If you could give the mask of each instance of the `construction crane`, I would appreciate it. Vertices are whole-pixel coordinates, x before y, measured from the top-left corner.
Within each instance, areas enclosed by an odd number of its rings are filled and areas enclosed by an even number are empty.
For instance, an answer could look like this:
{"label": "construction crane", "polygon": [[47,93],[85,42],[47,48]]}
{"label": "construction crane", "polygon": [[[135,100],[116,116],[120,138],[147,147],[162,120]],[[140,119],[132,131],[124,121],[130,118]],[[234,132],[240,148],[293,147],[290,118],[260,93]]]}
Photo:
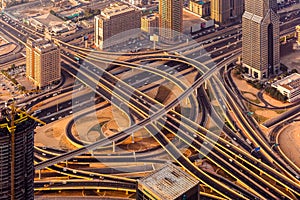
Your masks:
{"label": "construction crane", "polygon": [[17,124],[19,124],[25,121],[29,118],[30,118],[36,121],[41,124],[45,125],[46,123],[37,118],[30,115],[15,106],[15,102],[13,101],[10,105],[6,106],[1,112],[2,118],[6,118],[7,123],[4,123],[0,124],[0,129],[7,128],[11,136],[11,200],[15,200],[15,179],[14,181],[15,175],[15,132]]}

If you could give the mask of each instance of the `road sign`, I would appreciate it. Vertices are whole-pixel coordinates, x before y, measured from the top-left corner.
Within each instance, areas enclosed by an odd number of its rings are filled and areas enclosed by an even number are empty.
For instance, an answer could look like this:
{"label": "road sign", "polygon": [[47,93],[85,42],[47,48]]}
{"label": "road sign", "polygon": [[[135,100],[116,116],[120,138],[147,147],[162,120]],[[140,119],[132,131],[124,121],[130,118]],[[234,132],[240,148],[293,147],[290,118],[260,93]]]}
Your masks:
{"label": "road sign", "polygon": [[257,148],[254,148],[255,153],[256,152],[260,151],[260,147],[255,147]]}
{"label": "road sign", "polygon": [[158,42],[158,35],[154,34],[150,36],[150,41]]}
{"label": "road sign", "polygon": [[255,113],[251,112],[247,112],[247,115],[251,116],[252,115]]}
{"label": "road sign", "polygon": [[155,45],[157,41],[158,43],[159,38],[158,35],[154,34],[151,36],[150,37],[150,41],[153,41],[153,49],[155,50],[156,45]]}

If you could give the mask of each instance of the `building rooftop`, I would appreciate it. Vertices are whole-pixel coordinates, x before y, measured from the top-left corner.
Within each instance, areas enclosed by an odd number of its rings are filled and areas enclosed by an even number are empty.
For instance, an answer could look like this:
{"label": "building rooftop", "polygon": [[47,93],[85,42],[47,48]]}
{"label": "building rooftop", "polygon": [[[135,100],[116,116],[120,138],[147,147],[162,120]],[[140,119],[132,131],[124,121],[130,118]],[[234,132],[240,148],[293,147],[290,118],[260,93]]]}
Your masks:
{"label": "building rooftop", "polygon": [[24,129],[23,125],[25,125],[26,127],[27,122],[33,123],[33,120],[29,118],[25,115],[17,110],[12,111],[12,108],[10,107],[1,107],[0,110],[0,136],[3,136],[1,135],[6,134],[11,131],[10,126],[11,128],[12,118],[14,122],[14,127],[15,125],[17,129],[16,129],[17,131],[20,130]]}
{"label": "building rooftop", "polygon": [[187,191],[194,187],[195,186],[199,183],[199,181],[191,175],[181,169],[173,164],[168,164],[163,167],[138,181],[139,187],[141,186],[142,187],[147,190],[152,192],[154,194],[161,199],[175,199],[179,197]]}
{"label": "building rooftop", "polygon": [[54,49],[58,48],[57,45],[56,45],[48,40],[43,38],[40,38],[35,40],[31,38],[30,37],[27,41],[27,45],[28,44],[33,47],[38,51],[43,52],[47,52]]}
{"label": "building rooftop", "polygon": [[105,8],[104,10],[101,10],[101,16],[109,19],[110,17],[124,13],[136,10],[134,8],[129,6],[129,5],[114,3],[115,4],[110,4],[110,6]]}
{"label": "building rooftop", "polygon": [[156,13],[154,13],[152,14],[146,15],[142,17],[143,19],[152,20],[156,19],[156,18],[160,16]]}
{"label": "building rooftop", "polygon": [[44,25],[45,26],[49,27],[64,23],[65,22],[61,19],[55,16],[50,13],[42,15],[35,17],[34,16],[34,20],[35,20]]}
{"label": "building rooftop", "polygon": [[277,87],[277,86],[281,86],[289,90],[293,90],[299,88],[300,88],[300,74],[296,73],[294,73],[290,75],[272,84]]}

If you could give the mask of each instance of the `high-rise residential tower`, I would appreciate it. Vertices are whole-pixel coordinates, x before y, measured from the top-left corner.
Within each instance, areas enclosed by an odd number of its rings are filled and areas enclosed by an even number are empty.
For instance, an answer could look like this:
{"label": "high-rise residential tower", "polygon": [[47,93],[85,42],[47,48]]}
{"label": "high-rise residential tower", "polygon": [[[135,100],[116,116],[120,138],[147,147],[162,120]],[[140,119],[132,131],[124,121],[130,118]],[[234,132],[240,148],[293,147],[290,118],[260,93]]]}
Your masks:
{"label": "high-rise residential tower", "polygon": [[138,36],[140,32],[138,31],[141,27],[141,12],[133,7],[125,4],[118,3],[114,3],[102,10],[100,15],[94,17],[94,40],[95,46],[101,49],[106,49],[116,44],[124,42],[130,38],[133,38]]}
{"label": "high-rise residential tower", "polygon": [[172,40],[176,39],[177,36],[182,32],[183,28],[183,0],[160,0],[159,3],[159,20],[160,36],[165,39]]}
{"label": "high-rise residential tower", "polygon": [[242,22],[243,37],[242,42],[243,65],[246,69],[247,73],[254,78],[258,79],[267,78],[274,74],[276,74],[278,71],[280,63],[279,47],[279,17],[277,14],[277,4],[276,0],[245,0],[245,11],[243,15]]}
{"label": "high-rise residential tower", "polygon": [[215,20],[215,22],[222,24],[236,21],[241,19],[242,16],[244,11],[244,0],[211,0],[210,7],[211,5],[211,18]]}
{"label": "high-rise residential tower", "polygon": [[56,81],[60,80],[61,76],[60,55],[60,50],[58,46],[54,44],[47,40],[41,38],[36,40],[28,39],[26,46],[26,76],[33,81],[35,85],[41,88],[51,84]]}
{"label": "high-rise residential tower", "polygon": [[0,159],[0,200],[34,200],[34,136],[35,121],[27,116],[17,112],[15,109],[1,108],[0,111]]}

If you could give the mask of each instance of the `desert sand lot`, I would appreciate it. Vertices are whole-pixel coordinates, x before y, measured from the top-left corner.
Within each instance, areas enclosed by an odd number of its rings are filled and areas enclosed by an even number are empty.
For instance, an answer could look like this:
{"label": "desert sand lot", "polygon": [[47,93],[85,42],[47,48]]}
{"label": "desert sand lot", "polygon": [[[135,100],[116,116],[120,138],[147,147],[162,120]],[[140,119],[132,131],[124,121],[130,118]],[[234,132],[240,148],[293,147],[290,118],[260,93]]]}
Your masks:
{"label": "desert sand lot", "polygon": [[300,122],[299,121],[291,124],[282,130],[282,131],[278,139],[279,144],[281,149],[289,159],[295,163],[299,168],[300,166],[300,133],[299,129],[300,125]]}

